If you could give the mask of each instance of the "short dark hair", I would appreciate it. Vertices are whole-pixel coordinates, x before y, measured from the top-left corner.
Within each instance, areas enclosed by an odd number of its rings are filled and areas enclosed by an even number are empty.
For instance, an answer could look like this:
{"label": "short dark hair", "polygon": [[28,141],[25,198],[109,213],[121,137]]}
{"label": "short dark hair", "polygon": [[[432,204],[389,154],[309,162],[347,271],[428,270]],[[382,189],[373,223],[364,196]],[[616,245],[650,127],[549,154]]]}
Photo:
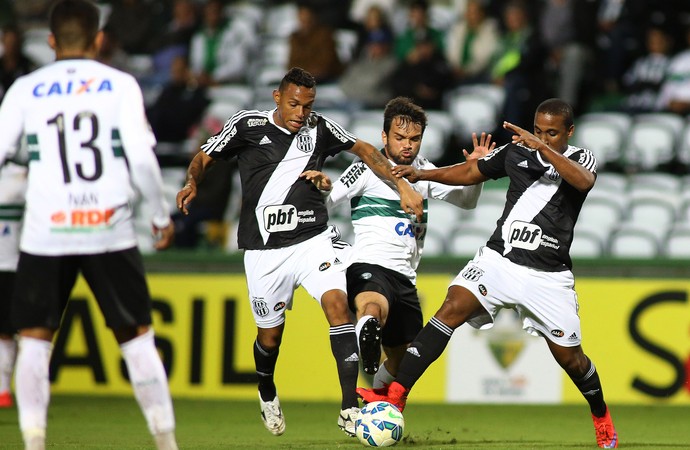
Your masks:
{"label": "short dark hair", "polygon": [[536,113],[541,113],[563,117],[564,124],[568,130],[574,123],[574,112],[572,106],[566,102],[558,98],[551,98],[542,102],[537,108]]}
{"label": "short dark hair", "polygon": [[299,67],[293,67],[286,73],[280,83],[279,87],[279,91],[284,91],[289,84],[293,84],[297,86],[302,86],[308,88],[314,88],[316,85],[316,81],[314,77],[307,71]]}
{"label": "short dark hair", "polygon": [[50,12],[49,25],[51,32],[55,38],[57,46],[62,48],[67,47],[79,47],[86,49],[93,44],[98,33],[99,28],[100,14],[98,7],[92,2],[88,0],[62,0],[55,3],[52,7]]}
{"label": "short dark hair", "polygon": [[384,112],[384,119],[383,130],[387,135],[390,130],[391,124],[395,117],[400,117],[405,122],[410,122],[419,124],[422,127],[422,135],[427,125],[427,117],[423,108],[414,103],[412,99],[405,97],[396,97],[389,101],[386,106]]}

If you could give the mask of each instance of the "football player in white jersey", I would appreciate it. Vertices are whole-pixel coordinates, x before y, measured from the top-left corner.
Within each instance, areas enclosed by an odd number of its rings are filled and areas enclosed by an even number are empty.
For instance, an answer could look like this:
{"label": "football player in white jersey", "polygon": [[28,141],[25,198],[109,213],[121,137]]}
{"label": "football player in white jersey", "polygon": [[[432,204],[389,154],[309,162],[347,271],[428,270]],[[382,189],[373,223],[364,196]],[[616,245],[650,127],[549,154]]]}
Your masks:
{"label": "football player in white jersey", "polygon": [[428,180],[457,185],[470,185],[507,176],[510,180],[504,212],[493,235],[451,283],[442,306],[415,338],[401,362],[396,379],[385,392],[358,388],[358,392],[366,402],[386,400],[404,409],[409,391],[429,365],[441,355],[456,328],[467,322],[475,328],[490,328],[498,312],[504,308],[515,309],[522,319],[525,331],[544,338],[554,358],[568,375],[589,404],[598,446],[604,448],[618,447],[618,437],[605,401],[599,376],[594,364],[583,351],[577,297],[569,252],[575,224],[583,203],[596,178],[596,160],[591,151],[567,144],[574,131],[572,106],[559,99],[548,99],[537,107],[534,119],[534,134],[506,121],[503,128],[513,133],[512,142],[496,149],[487,156],[461,164],[429,170],[419,170],[412,166],[397,166],[392,169],[395,174],[406,177],[411,181]]}
{"label": "football player in white jersey", "polygon": [[371,145],[358,139],[331,119],[312,110],[317,90],[313,76],[300,68],[291,68],[272,95],[277,107],[269,111],[240,111],[228,119],[220,133],[208,139],[190,164],[187,175],[187,183],[177,195],[177,207],[185,214],[207,167],[217,159],[237,158],[242,188],[242,204],[238,234],[238,246],[245,250],[244,262],[251,305],[257,327],[257,336],[254,347],[261,414],[265,427],[274,435],[281,435],[285,430],[285,420],[274,381],[274,374],[285,323],[285,314],[292,306],[294,290],[301,285],[320,303],[328,321],[332,352],[336,360],[342,395],[338,425],[346,434],[354,436],[354,423],[359,411],[355,389],[359,370],[359,359],[355,330],[350,318],[346,292],[345,264],[337,258],[332,243],[333,235],[328,225],[328,215],[323,196],[313,184],[299,176],[306,170],[321,170],[325,159],[342,151],[350,151],[357,155],[378,175],[389,180],[400,192],[399,206],[422,220],[422,196],[412,189],[406,180],[392,176],[390,162]]}
{"label": "football player in white jersey", "polygon": [[27,171],[26,167],[7,160],[0,168],[0,408],[7,408],[13,406],[13,401],[11,393],[11,381],[16,355],[16,330],[12,325],[10,319],[11,313],[11,299],[15,278],[17,264],[19,257],[19,239],[21,227],[21,220],[23,213]]}
{"label": "football player in white jersey", "polygon": [[[428,218],[426,213],[420,223],[399,208],[399,193],[369,170],[361,161],[356,161],[334,182],[321,171],[307,171],[301,175],[316,184],[322,191],[328,192],[326,205],[330,208],[344,201],[350,201],[355,238],[347,271],[349,307],[356,313],[357,322],[355,327],[359,343],[363,369],[366,373],[375,374],[373,388],[383,387],[393,382],[400,361],[407,347],[423,326],[422,314],[416,289],[416,272],[423,250]],[[409,98],[397,97],[388,102],[384,111],[382,137],[384,147],[382,153],[394,164],[410,164],[419,169],[434,169],[435,165],[419,154],[427,121],[426,112]],[[483,185],[470,186],[449,186],[434,182],[422,181],[411,185],[425,198],[425,210],[429,198],[443,200],[464,209],[475,208]],[[465,158],[475,159],[485,155],[495,147],[490,135],[482,135],[479,142],[474,134],[474,150],[470,155],[465,151]],[[382,345],[387,359],[379,367]]]}
{"label": "football player in white jersey", "polygon": [[155,140],[146,120],[141,90],[133,77],[94,60],[102,38],[99,29],[99,8],[89,0],[64,0],[53,4],[49,19],[49,43],[55,51],[56,61],[16,80],[9,89],[0,108],[0,161],[4,161],[16,148],[21,136],[26,136],[29,159],[29,169],[24,219],[12,306],[12,324],[20,334],[15,379],[20,428],[27,449],[44,449],[50,389],[48,370],[53,337],[58,329],[73,286],[80,272],[90,286],[109,327],[120,345],[134,392],[159,449],[176,449],[174,412],[165,370],[155,346],[151,320],[151,300],[134,229],[132,205],[138,191],[150,210],[152,230],[161,237],[154,246],[160,250],[170,245],[174,232],[153,147]]}

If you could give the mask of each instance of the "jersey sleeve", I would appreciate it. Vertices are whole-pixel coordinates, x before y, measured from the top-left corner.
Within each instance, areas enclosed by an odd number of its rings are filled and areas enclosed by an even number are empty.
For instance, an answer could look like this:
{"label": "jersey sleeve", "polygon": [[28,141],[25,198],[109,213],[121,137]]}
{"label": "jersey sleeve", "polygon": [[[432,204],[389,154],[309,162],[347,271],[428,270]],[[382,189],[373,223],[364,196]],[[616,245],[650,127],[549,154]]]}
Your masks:
{"label": "jersey sleeve", "polygon": [[201,147],[201,150],[214,159],[230,159],[236,155],[240,148],[244,147],[244,142],[242,139],[242,133],[237,133],[242,124],[242,119],[247,115],[247,111],[243,111],[238,112],[229,118],[224,125],[221,131],[215,135],[210,137]]}
{"label": "jersey sleeve", "polygon": [[487,155],[477,161],[477,167],[482,174],[492,179],[498,179],[507,176],[507,173],[505,169],[505,161],[508,151],[510,151],[511,144],[506,144],[495,149]]}
{"label": "jersey sleeve", "polygon": [[319,139],[324,139],[326,143],[327,153],[329,156],[333,156],[343,151],[348,151],[353,147],[357,140],[357,138],[351,133],[334,121],[322,115],[319,124]]}
{"label": "jersey sleeve", "polygon": [[[466,209],[472,209],[476,207],[478,199],[482,190],[483,182],[477,185],[467,186],[452,186],[436,182],[429,182],[429,197],[445,201],[461,208]],[[436,167],[432,162],[425,160],[421,168],[426,170],[435,169]]]}
{"label": "jersey sleeve", "polygon": [[570,159],[575,161],[591,172],[596,175],[597,173],[597,161],[595,156],[590,150],[586,149],[579,148],[578,150],[569,155]]}
{"label": "jersey sleeve", "polygon": [[131,85],[121,91],[122,98],[118,121],[118,130],[113,130],[114,141],[118,134],[128,162],[133,185],[137,188],[151,214],[153,223],[156,227],[163,228],[169,224],[170,220],[169,206],[164,196],[162,179],[159,166],[154,151],[156,140],[146,118],[142,93],[136,81],[132,77]]}
{"label": "jersey sleeve", "polygon": [[11,157],[18,151],[23,131],[23,115],[21,111],[22,102],[20,93],[22,80],[20,79],[13,83],[7,91],[0,106],[0,165],[6,160]]}
{"label": "jersey sleeve", "polygon": [[334,180],[332,190],[326,198],[326,204],[329,209],[337,205],[346,200],[353,198],[361,193],[368,177],[370,173],[367,166],[363,162],[359,161],[354,163],[345,170],[337,180]]}

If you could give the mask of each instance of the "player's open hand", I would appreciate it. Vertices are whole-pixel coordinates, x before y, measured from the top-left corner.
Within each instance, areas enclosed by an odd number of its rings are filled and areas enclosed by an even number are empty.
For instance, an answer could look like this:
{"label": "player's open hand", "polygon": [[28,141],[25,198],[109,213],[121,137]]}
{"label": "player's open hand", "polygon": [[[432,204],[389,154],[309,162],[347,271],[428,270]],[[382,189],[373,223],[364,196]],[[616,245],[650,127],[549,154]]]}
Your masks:
{"label": "player's open hand", "polygon": [[188,181],[178,193],[176,197],[176,203],[177,207],[183,214],[188,215],[189,212],[187,207],[196,196],[197,194],[197,190],[196,183],[192,181]]}
{"label": "player's open hand", "polygon": [[308,181],[311,181],[319,190],[324,191],[330,191],[332,188],[332,182],[330,178],[324,173],[320,171],[314,170],[308,170],[299,175],[299,177]]}
{"label": "player's open hand", "polygon": [[420,180],[420,176],[419,172],[414,167],[407,165],[396,165],[391,169],[394,176],[398,178],[406,178],[409,182],[414,183]]}
{"label": "player's open hand", "polygon": [[506,121],[505,120],[503,124],[503,128],[515,134],[512,137],[512,142],[523,146],[536,151],[541,145],[542,141],[534,135],[528,131],[516,125]]}
{"label": "player's open hand", "polygon": [[174,240],[174,224],[171,220],[167,226],[163,228],[156,227],[155,225],[152,226],[152,230],[153,234],[156,239],[153,245],[156,250],[163,250],[171,246]]}
{"label": "player's open hand", "polygon": [[493,135],[482,132],[479,140],[476,133],[472,133],[473,150],[470,154],[466,149],[463,149],[463,154],[466,160],[479,159],[489,154],[496,147],[496,143],[491,141]]}

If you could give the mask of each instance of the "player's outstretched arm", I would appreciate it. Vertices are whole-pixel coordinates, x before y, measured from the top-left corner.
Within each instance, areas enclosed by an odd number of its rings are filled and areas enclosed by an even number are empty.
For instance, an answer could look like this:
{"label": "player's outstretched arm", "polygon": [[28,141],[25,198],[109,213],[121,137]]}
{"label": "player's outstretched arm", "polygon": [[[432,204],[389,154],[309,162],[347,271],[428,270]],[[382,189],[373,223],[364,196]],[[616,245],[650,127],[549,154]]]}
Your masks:
{"label": "player's outstretched arm", "polygon": [[193,158],[188,168],[186,178],[186,183],[176,196],[176,203],[177,207],[183,214],[187,215],[188,211],[187,207],[197,195],[197,186],[202,181],[206,171],[214,162],[214,160],[204,152],[200,151]]}
{"label": "player's outstretched arm", "polygon": [[418,222],[421,222],[423,217],[423,197],[411,187],[409,183],[402,178],[394,176],[391,171],[392,165],[377,149],[370,144],[358,139],[351,150],[357,156],[379,177],[390,182],[395,185],[400,195],[400,203],[402,210],[416,216]]}
{"label": "player's outstretched arm", "polygon": [[411,166],[403,165],[398,165],[392,168],[391,173],[398,178],[406,178],[413,183],[421,180],[432,181],[455,186],[459,185],[468,186],[478,184],[489,179],[480,172],[477,166],[477,159],[472,159],[465,162],[449,166],[426,170],[417,170]]}
{"label": "player's outstretched arm", "polygon": [[519,144],[539,152],[547,161],[549,161],[560,175],[562,179],[579,191],[586,192],[592,188],[596,179],[595,175],[585,167],[556,150],[551,148],[533,134],[512,123],[504,122],[503,127],[514,134],[511,142]]}
{"label": "player's outstretched arm", "polygon": [[493,135],[482,132],[479,138],[477,137],[477,133],[472,133],[473,150],[471,154],[465,149],[462,150],[464,156],[466,160],[478,159],[483,157],[487,155],[496,148],[496,143],[491,141]]}

